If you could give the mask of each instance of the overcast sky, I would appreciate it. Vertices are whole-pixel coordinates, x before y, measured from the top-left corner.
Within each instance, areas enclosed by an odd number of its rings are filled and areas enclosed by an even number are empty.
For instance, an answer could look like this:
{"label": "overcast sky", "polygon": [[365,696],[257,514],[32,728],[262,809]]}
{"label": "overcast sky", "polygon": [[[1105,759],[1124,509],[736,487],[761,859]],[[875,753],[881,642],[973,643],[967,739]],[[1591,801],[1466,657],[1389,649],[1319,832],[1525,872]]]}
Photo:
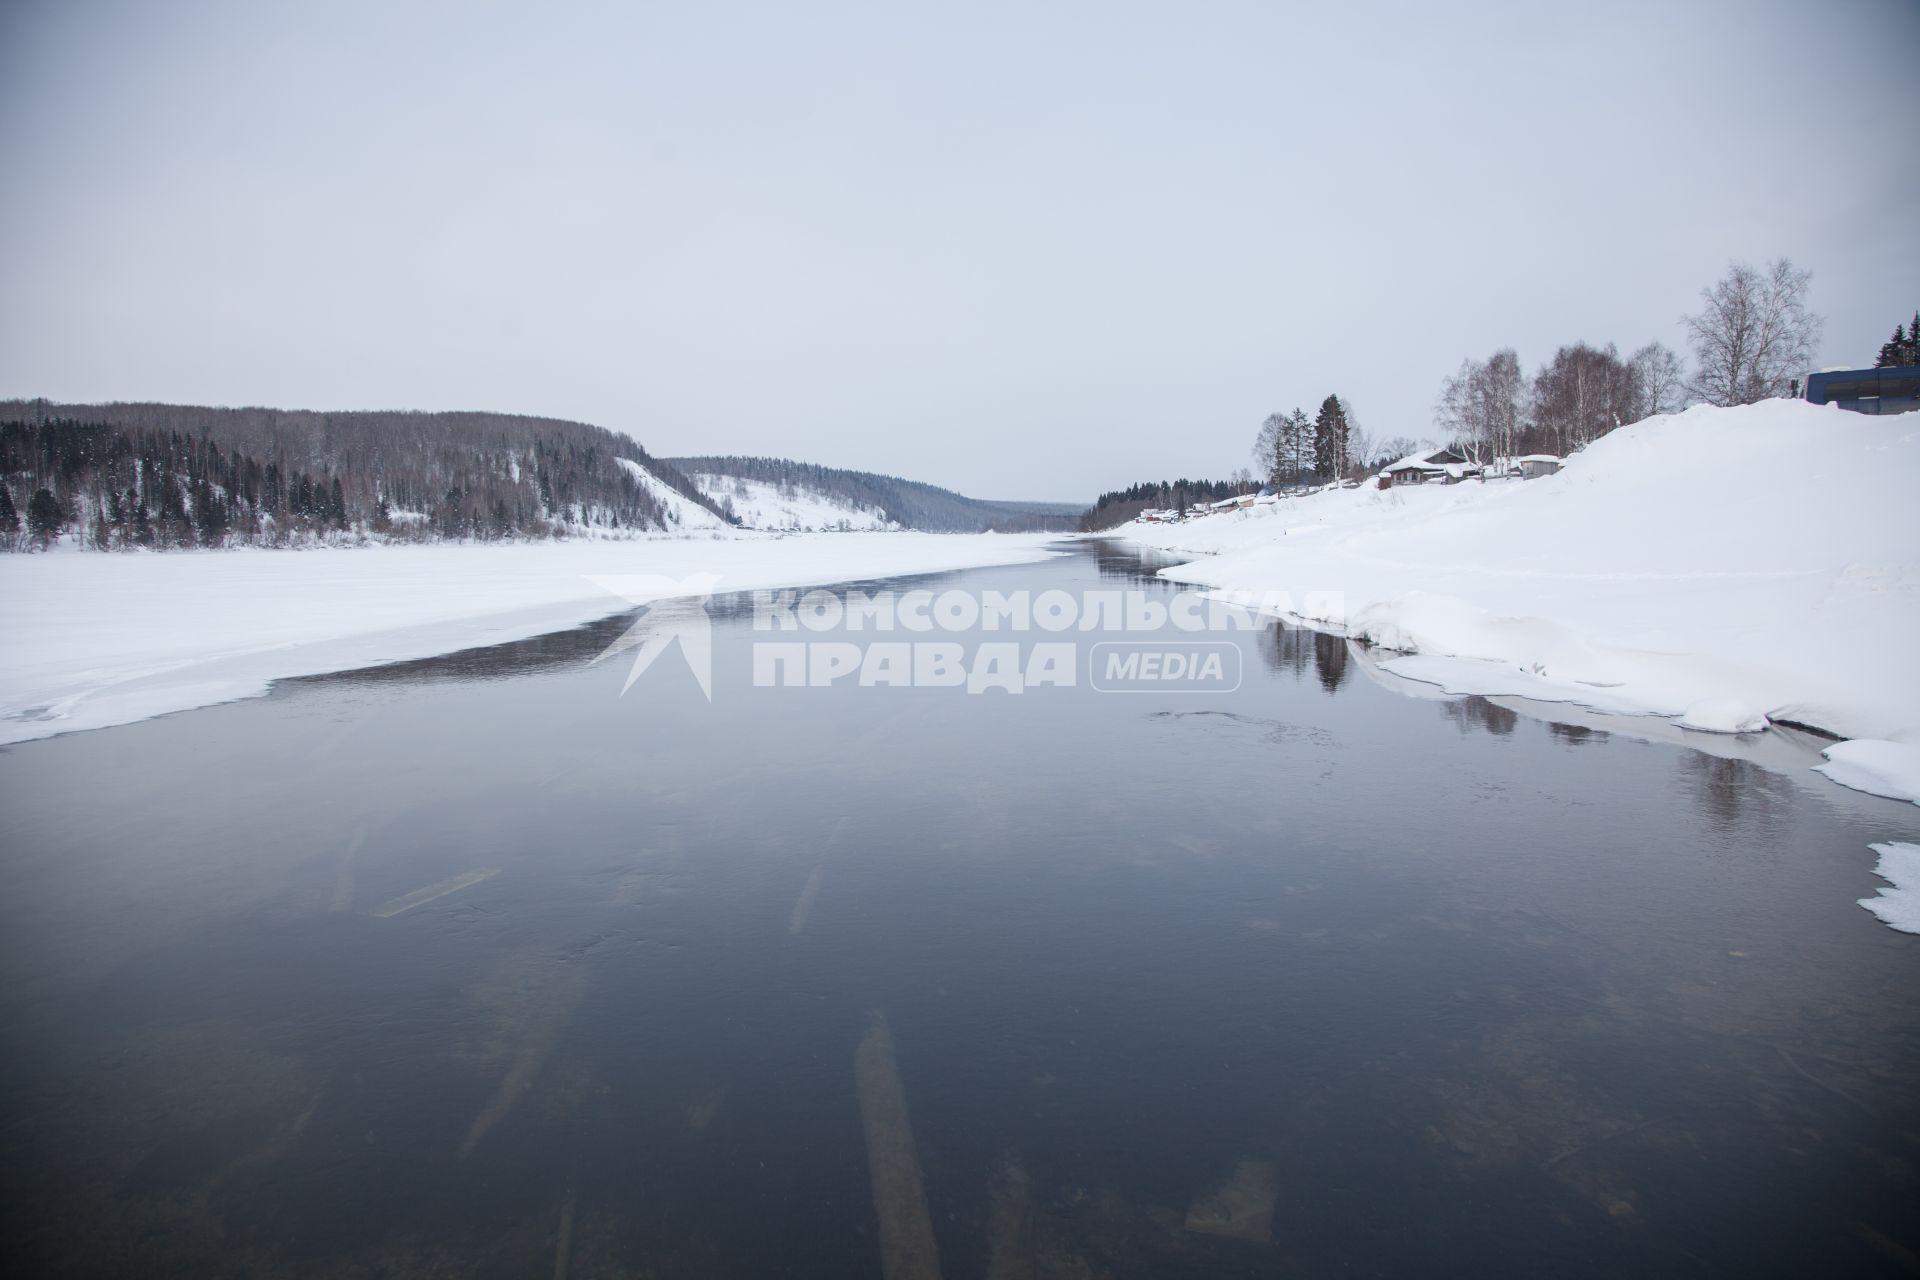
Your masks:
{"label": "overcast sky", "polygon": [[1426,434],[1439,381],[1465,357],[1514,344],[1529,371],[1569,340],[1683,343],[1677,319],[1732,258],[1787,256],[1813,272],[1813,307],[1828,318],[1822,365],[1864,361],[1920,303],[1920,3],[1320,4],[429,5],[106,3],[0,3],[0,395],[340,408],[483,408],[579,418],[630,432],[656,453],[764,453],[902,474],[988,497],[1078,499],[1139,479],[1223,474],[1243,465],[1262,416],[1340,392],[1375,436]]}

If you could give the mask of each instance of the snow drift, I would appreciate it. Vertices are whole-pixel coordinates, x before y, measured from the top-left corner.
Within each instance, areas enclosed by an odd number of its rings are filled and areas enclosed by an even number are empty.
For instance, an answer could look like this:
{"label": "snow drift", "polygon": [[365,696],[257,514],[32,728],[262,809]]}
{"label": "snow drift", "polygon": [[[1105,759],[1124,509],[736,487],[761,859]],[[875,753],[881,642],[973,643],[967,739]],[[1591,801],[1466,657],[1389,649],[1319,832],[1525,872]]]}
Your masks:
{"label": "snow drift", "polygon": [[[1920,718],[1920,518],[1909,490],[1920,469],[1920,415],[1869,417],[1793,400],[1728,409],[1700,407],[1621,428],[1574,456],[1560,474],[1533,480],[1338,490],[1179,524],[1126,526],[1127,537],[1168,551],[1210,553],[1210,558],[1161,570],[1167,577],[1230,591],[1289,592],[1295,617],[1401,652],[1385,668],[1460,693],[1510,694],[1672,717],[1700,731],[1757,732],[1768,718],[1807,725],[1850,739],[1908,739]],[[1920,799],[1920,749],[1890,740],[1842,762],[1837,781]]]}

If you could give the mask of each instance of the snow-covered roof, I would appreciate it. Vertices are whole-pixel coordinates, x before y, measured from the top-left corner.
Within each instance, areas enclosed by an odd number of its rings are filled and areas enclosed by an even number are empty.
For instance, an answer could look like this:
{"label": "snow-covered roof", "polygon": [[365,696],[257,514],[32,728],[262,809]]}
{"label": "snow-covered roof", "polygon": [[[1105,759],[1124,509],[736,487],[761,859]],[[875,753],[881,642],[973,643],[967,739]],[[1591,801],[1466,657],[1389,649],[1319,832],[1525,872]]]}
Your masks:
{"label": "snow-covered roof", "polygon": [[1418,469],[1437,470],[1444,465],[1432,461],[1434,455],[1453,453],[1449,448],[1428,445],[1381,469],[1382,473],[1404,470]]}
{"label": "snow-covered roof", "polygon": [[1562,459],[1556,455],[1544,454],[1533,454],[1518,457],[1512,460],[1517,463],[1542,462],[1559,463]]}

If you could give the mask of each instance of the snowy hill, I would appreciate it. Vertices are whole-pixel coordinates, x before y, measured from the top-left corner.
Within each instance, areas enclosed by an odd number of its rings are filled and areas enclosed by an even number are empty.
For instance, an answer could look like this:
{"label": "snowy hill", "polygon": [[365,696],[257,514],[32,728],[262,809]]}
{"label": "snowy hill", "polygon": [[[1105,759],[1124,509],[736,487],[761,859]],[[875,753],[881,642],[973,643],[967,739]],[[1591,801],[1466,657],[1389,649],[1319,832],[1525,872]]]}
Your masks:
{"label": "snowy hill", "polygon": [[[893,476],[799,462],[782,458],[707,455],[664,459],[666,464],[688,475],[701,477],[711,496],[733,495],[737,508],[743,501],[773,528],[840,528],[843,520],[848,528],[899,528],[935,532],[1027,531],[1070,530],[1081,512],[1078,504],[977,499],[935,486]],[[746,482],[747,494],[741,498],[735,482]]]}
{"label": "snowy hill", "polygon": [[632,476],[659,509],[667,531],[719,530],[731,527],[721,515],[677,491],[646,465],[626,457],[615,458],[619,466]]}
{"label": "snowy hill", "polygon": [[1211,557],[1162,571],[1174,578],[1232,591],[1291,593],[1287,613],[1399,652],[1386,669],[1463,693],[1507,694],[1679,717],[1683,727],[1730,730],[1774,718],[1892,745],[1845,744],[1831,751],[1833,777],[1869,789],[1920,800],[1920,666],[1911,658],[1920,634],[1920,528],[1908,489],[1920,461],[1920,414],[1878,418],[1778,399],[1732,410],[1702,407],[1620,428],[1573,457],[1559,475],[1539,479],[1333,491],[1179,524],[1125,527],[1126,537],[1161,548]]}
{"label": "snowy hill", "polygon": [[0,510],[21,511],[43,489],[57,518],[56,542],[97,549],[312,545],[334,542],[633,536],[721,527],[725,523],[689,479],[624,435],[577,421],[485,412],[319,411],[139,403],[79,404],[0,400]]}
{"label": "snowy hill", "polygon": [[695,473],[689,478],[724,511],[730,510],[745,527],[756,529],[816,531],[833,530],[894,530],[902,527],[879,508],[826,494],[800,483],[780,484],[715,473]]}

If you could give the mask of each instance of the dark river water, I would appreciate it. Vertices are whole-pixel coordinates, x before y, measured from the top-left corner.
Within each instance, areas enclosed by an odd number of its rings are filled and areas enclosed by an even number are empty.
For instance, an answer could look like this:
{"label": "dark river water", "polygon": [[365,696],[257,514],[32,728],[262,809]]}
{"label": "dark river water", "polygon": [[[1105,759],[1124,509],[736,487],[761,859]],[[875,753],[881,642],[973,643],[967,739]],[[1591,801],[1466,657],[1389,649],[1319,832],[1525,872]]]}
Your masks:
{"label": "dark river water", "polygon": [[[1920,811],[1827,784],[1809,739],[1643,741],[1634,722],[1395,686],[1344,640],[1268,625],[1229,636],[1245,668],[1234,692],[1111,695],[1080,685],[972,695],[955,688],[753,688],[751,618],[716,601],[711,703],[672,651],[621,696],[628,660],[591,663],[630,619],[447,658],[278,685],[270,697],[0,752],[0,1014],[10,1275],[1080,1277],[1338,1275],[1903,1275],[1920,1263],[1920,945],[1854,905],[1877,887],[1869,841],[1917,838]],[[861,588],[1168,592],[1131,556],[1090,545],[1054,561]]]}

